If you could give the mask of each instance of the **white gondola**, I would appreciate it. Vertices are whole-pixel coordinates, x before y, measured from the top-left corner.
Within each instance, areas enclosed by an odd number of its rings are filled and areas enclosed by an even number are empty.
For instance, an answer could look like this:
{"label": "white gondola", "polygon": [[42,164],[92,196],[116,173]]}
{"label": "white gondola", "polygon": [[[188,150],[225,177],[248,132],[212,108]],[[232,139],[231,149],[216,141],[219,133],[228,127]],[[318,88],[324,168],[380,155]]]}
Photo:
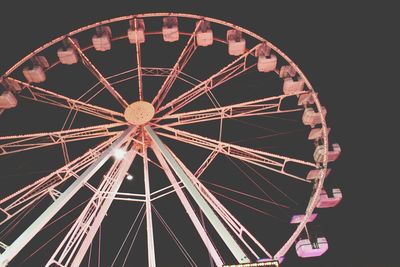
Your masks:
{"label": "white gondola", "polygon": [[336,144],[332,144],[333,151],[332,149],[332,151],[328,151],[328,162],[332,162],[337,160],[341,153],[341,149],[339,144],[335,143]]}
{"label": "white gondola", "polygon": [[10,91],[4,91],[0,96],[0,109],[8,109],[13,108],[17,106],[17,100],[13,93]]}
{"label": "white gondola", "polygon": [[297,242],[296,245],[296,252],[298,256],[302,258],[317,257],[323,255],[328,249],[328,243],[326,238],[324,237],[318,237],[315,242],[312,242],[308,239],[303,239]]}
{"label": "white gondola", "polygon": [[[308,140],[317,140],[322,138],[322,128],[312,128],[308,136]],[[331,128],[327,128],[326,131],[327,129],[327,135],[329,135]]]}
{"label": "white gondola", "polygon": [[[307,175],[306,179],[308,180],[312,180],[319,179],[321,178],[321,174],[322,170],[318,169],[314,169],[316,170],[310,170],[308,174]],[[326,175],[325,178],[328,177],[331,171],[331,169],[327,169],[326,171]]]}
{"label": "white gondola", "polygon": [[258,71],[263,72],[270,72],[275,70],[276,69],[277,61],[277,57],[273,54],[272,54],[268,56],[259,56],[258,58],[257,67]]}
{"label": "white gondola", "polygon": [[62,64],[70,65],[74,64],[78,62],[79,57],[76,51],[71,47],[67,47],[69,48],[62,48],[58,49],[57,54],[59,59]]}
{"label": "white gondola", "polygon": [[319,202],[318,202],[316,207],[319,208],[329,208],[337,206],[341,201],[343,197],[342,194],[341,190],[338,188],[336,188],[332,190],[332,197],[331,197],[327,194],[326,190],[322,189],[320,195]]}
{"label": "white gondola", "polygon": [[[332,151],[328,151],[327,156],[328,162],[331,162],[337,160],[337,159],[340,155],[341,151],[339,144],[332,144],[333,149]],[[324,146],[322,145],[318,146],[317,146],[314,153],[314,159],[317,163],[321,163],[323,161],[324,151]]]}
{"label": "white gondola", "polygon": [[101,26],[96,28],[96,33],[92,38],[93,47],[98,51],[107,51],[111,49],[111,40],[112,36],[111,29],[109,26]]}
{"label": "white gondola", "polygon": [[200,24],[199,27],[198,31],[196,33],[196,42],[198,46],[202,46],[205,47],[213,44],[213,32],[211,28],[210,22],[206,21],[202,20],[204,21],[198,21],[197,24]]}
{"label": "white gondola", "polygon": [[256,56],[258,59],[257,63],[257,67],[258,71],[263,72],[268,72],[272,71],[276,69],[277,61],[277,57],[273,54],[270,53],[271,49],[270,47],[263,43],[257,48],[256,52]]}
{"label": "white gondola", "polygon": [[16,81],[8,78],[4,78],[2,82],[1,83],[4,87],[5,89],[10,91],[13,92],[20,92],[22,89],[21,85]]}
{"label": "white gondola", "polygon": [[31,62],[32,60],[34,66],[40,66],[44,69],[47,69],[49,67],[49,63],[45,56],[36,56],[31,59]]}
{"label": "white gondola", "polygon": [[296,81],[289,77],[284,79],[283,87],[283,91],[285,95],[289,95],[298,94],[304,91],[304,83],[303,79],[300,78],[297,80]]}
{"label": "white gondola", "polygon": [[242,32],[239,31],[234,29],[232,29],[227,31],[227,35],[228,51],[229,55],[238,56],[244,53],[245,53],[246,47],[246,41],[242,36]]}
{"label": "white gondola", "polygon": [[163,19],[163,28],[162,26],[163,40],[166,42],[174,42],[179,40],[179,36],[178,19],[177,17],[166,17],[164,18]]}
{"label": "white gondola", "polygon": [[[292,224],[298,224],[303,221],[303,220],[305,216],[306,215],[302,214],[300,215],[293,215],[290,222]],[[310,215],[307,221],[309,224],[309,222],[313,222],[316,219],[317,215],[318,214],[314,213]]]}
{"label": "white gondola", "polygon": [[[302,94],[300,95],[298,101],[298,105],[301,106],[310,105],[315,103],[314,98],[312,96],[312,92],[308,92],[310,93]],[[319,93],[315,93],[316,97],[318,94]]]}
{"label": "white gondola", "polygon": [[26,67],[23,70],[23,74],[26,79],[29,83],[40,83],[45,81],[46,79],[46,75],[42,67],[40,66],[33,66],[32,68]]}
{"label": "white gondola", "polygon": [[136,19],[136,21],[137,29],[135,26],[135,21],[133,20],[130,21],[130,27],[127,32],[129,41],[132,44],[136,44],[136,42],[143,43],[145,42],[145,27],[144,20],[142,19]]}
{"label": "white gondola", "polygon": [[292,77],[296,76],[296,72],[297,73],[295,69],[290,65],[285,65],[280,68],[279,75],[281,78],[285,78]]}
{"label": "white gondola", "polygon": [[[313,127],[318,124],[321,124],[322,120],[319,112],[315,112],[313,108],[306,108],[304,111],[302,118],[303,123],[304,125],[308,125]],[[321,113],[322,111],[322,115],[325,119],[327,112],[325,107],[322,107]]]}

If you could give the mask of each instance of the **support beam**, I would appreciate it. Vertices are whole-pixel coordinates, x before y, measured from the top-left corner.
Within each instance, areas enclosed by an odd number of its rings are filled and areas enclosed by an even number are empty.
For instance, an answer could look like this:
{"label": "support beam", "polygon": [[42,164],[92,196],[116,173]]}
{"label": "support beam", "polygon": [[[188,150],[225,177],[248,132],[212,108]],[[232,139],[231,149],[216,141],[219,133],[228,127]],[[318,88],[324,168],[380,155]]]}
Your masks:
{"label": "support beam", "polygon": [[[78,173],[89,166],[100,156],[102,152],[106,150],[117,137],[115,136],[91,149],[68,164],[37,180],[35,182],[0,200],[0,207],[7,214],[7,218],[0,222],[0,226],[13,218],[21,212],[35,203],[34,202],[50,192],[61,184],[73,177],[78,178]],[[89,187],[89,183],[84,184]]]}
{"label": "support beam", "polygon": [[[237,237],[249,250],[257,259],[261,257],[257,254],[249,243],[250,239],[253,243],[255,245],[269,257],[272,258],[272,256],[265,248],[252,234],[246,227],[241,224],[240,221],[233,216],[228,209],[225,208],[218,200],[201,182],[198,178],[194,176],[186,166],[172,152],[170,152],[180,166],[193,183],[204,198],[214,210],[226,223],[230,227],[232,231]],[[245,234],[248,238],[246,239],[244,238]]]}
{"label": "support beam", "polygon": [[317,168],[317,165],[314,163],[277,154],[242,146],[237,145],[209,138],[199,135],[176,129],[168,126],[160,125],[156,125],[156,127],[164,129],[172,133],[173,134],[162,132],[157,132],[157,134],[189,144],[213,151],[217,151],[222,154],[238,159],[242,161],[248,162],[261,167],[287,176],[304,182],[311,183],[307,179],[288,172],[285,168],[287,164],[291,162],[297,164]]}
{"label": "support beam", "polygon": [[101,118],[116,122],[125,122],[124,116],[122,113],[118,112],[94,105],[83,102],[79,100],[73,99],[68,97],[40,87],[9,77],[10,80],[17,82],[24,88],[27,88],[20,93],[20,97],[47,104],[59,107],[77,111],[92,115]]}
{"label": "support beam", "polygon": [[85,140],[95,138],[114,136],[121,132],[119,131],[111,131],[111,129],[124,125],[121,123],[114,123],[112,124],[107,124],[75,129],[65,130],[53,132],[40,133],[6,136],[0,136],[0,156],[2,156],[10,154],[29,150],[39,148],[60,144],[62,145],[68,142],[72,142]]}
{"label": "support beam", "polygon": [[26,230],[0,255],[0,266],[6,266],[25,246],[53,217],[79,190],[101,167],[113,154],[115,150],[128,140],[134,130],[132,126],[125,130],[122,134],[107,150],[102,153],[102,154],[82,175],[61,194],[59,198],[48,207]]}
{"label": "support beam", "polygon": [[[133,161],[136,155],[136,150],[130,150],[122,160],[116,160],[101,182],[95,193],[58,247],[49,261],[45,266],[52,266],[53,263],[57,263],[64,266],[79,267],[102,222],[116,195],[125,177],[127,172]],[[128,147],[126,144],[124,148]]]}
{"label": "support beam", "polygon": [[146,130],[149,134],[154,143],[163,155],[172,168],[183,183],[190,194],[201,209],[222,239],[234,256],[239,263],[249,263],[250,261],[245,253],[230,233],[226,228],[220,219],[213,210],[192,182],[167,148],[160,139],[156,133],[152,130],[150,126],[145,126]]}
{"label": "support beam", "polygon": [[152,148],[163,169],[175,191],[195,227],[203,241],[208,251],[211,256],[217,267],[222,267],[223,262],[218,253],[215,247],[200,221],[183,191],[173,174],[172,171],[156,145],[152,144]]}
{"label": "support beam", "polygon": [[260,116],[303,111],[303,108],[287,109],[281,109],[282,101],[286,98],[295,96],[293,95],[280,95],[278,96],[268,97],[250,101],[212,108],[181,113],[176,113],[156,118],[156,120],[162,120],[164,125],[172,126],[175,125],[182,125],[205,122],[208,121],[235,118],[239,118],[255,116]]}
{"label": "support beam", "polygon": [[153,226],[152,217],[151,196],[149,176],[148,165],[147,149],[143,144],[143,155],[144,173],[145,195],[146,210],[147,240],[148,265],[150,267],[156,267],[155,249],[154,244]]}

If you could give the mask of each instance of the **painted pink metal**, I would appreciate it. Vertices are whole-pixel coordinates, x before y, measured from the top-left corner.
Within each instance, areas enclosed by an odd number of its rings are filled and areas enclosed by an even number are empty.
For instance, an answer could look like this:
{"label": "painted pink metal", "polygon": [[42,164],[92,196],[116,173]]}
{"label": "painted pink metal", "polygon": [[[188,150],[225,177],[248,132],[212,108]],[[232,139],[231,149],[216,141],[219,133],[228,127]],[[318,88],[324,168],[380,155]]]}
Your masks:
{"label": "painted pink metal", "polygon": [[290,177],[307,182],[310,182],[306,179],[293,174],[286,172],[285,167],[287,163],[291,162],[304,165],[306,166],[317,167],[316,164],[309,162],[276,154],[270,153],[264,151],[253,149],[224,142],[194,134],[167,126],[162,125],[158,125],[158,127],[166,130],[172,133],[172,134],[161,132],[156,132],[160,135],[197,146],[213,151],[216,150],[220,153],[245,161],[270,170],[276,172],[283,174]]}
{"label": "painted pink metal", "polygon": [[33,149],[42,148],[48,146],[60,144],[68,142],[80,141],[94,138],[114,136],[122,131],[111,131],[111,129],[116,128],[123,125],[122,123],[111,123],[113,124],[108,124],[68,130],[53,132],[32,134],[8,136],[0,136],[0,156],[13,153],[21,152]]}
{"label": "painted pink metal", "polygon": [[283,90],[284,94],[289,95],[296,94],[300,94],[304,89],[304,82],[301,78],[295,81],[294,79],[289,77],[284,79],[283,88]]}
{"label": "painted pink metal", "polygon": [[196,44],[195,37],[196,32],[200,26],[200,24],[198,24],[188,40],[185,46],[168,76],[164,81],[161,87],[158,91],[157,94],[153,100],[152,103],[155,107],[157,111],[160,106],[177,78],[184,68],[196,50],[197,46]]}
{"label": "painted pink metal", "polygon": [[[317,140],[322,139],[323,135],[322,137],[322,128],[312,128],[310,131],[309,135],[308,136],[308,140]],[[330,128],[327,128],[327,134],[329,134],[330,130]]]}
{"label": "painted pink metal", "polygon": [[[107,27],[108,24],[125,20],[132,20],[134,24],[134,31],[128,32],[129,41],[135,39],[138,66],[136,70],[139,81],[139,98],[143,99],[141,79],[147,73],[162,76],[169,75],[154,100],[159,112],[170,108],[164,117],[155,118],[152,123],[157,123],[161,121],[174,120],[167,126],[163,127],[173,134],[159,133],[171,138],[208,149],[212,151],[200,167],[192,179],[199,177],[219,153],[234,157],[238,159],[277,171],[287,176],[315,182],[315,196],[312,196],[304,215],[298,218],[299,224],[296,230],[275,256],[280,257],[284,255],[299,235],[306,223],[313,219],[312,211],[317,204],[317,198],[320,194],[324,180],[327,175],[327,162],[336,160],[340,153],[340,146],[333,144],[333,151],[328,151],[328,130],[325,123],[326,110],[321,106],[313,89],[298,67],[281,51],[267,41],[255,34],[242,28],[223,21],[193,15],[173,13],[153,13],[127,16],[97,23],[81,28],[62,37],[58,38],[38,49],[13,66],[0,80],[4,80],[20,65],[28,59],[34,57],[44,49],[66,38],[73,44],[71,37],[80,32],[98,27]],[[206,138],[170,128],[171,126],[229,118],[264,115],[285,112],[279,108],[283,97],[278,97],[279,102],[275,103],[256,102],[260,100],[206,110],[193,111],[179,114],[175,113],[198,97],[208,92],[230,79],[237,76],[256,65],[247,65],[246,57],[255,55],[255,48],[245,51],[245,41],[242,49],[244,39],[240,36],[236,38],[227,38],[229,54],[242,55],[217,73],[199,84],[194,83],[192,89],[163,106],[161,104],[175,80],[183,75],[182,70],[198,46],[212,45],[212,41],[225,42],[211,36],[209,29],[197,31],[197,27],[192,34],[179,32],[177,21],[173,17],[180,17],[197,19],[200,26],[200,21],[216,23],[229,27],[236,33],[244,33],[259,40],[262,44],[279,54],[288,63],[278,71],[282,78],[292,77],[299,75],[303,82],[301,86],[290,78],[283,90],[285,94],[299,94],[299,104],[306,107],[314,103],[316,110],[305,119],[305,124],[313,127],[319,123],[322,127],[313,129],[310,140],[320,140],[321,148],[318,157],[318,166],[322,170],[312,170],[306,179],[286,173],[285,168],[286,163],[293,162],[316,168],[316,164],[248,148],[234,145]],[[141,35],[145,40],[144,25],[140,27],[136,22],[148,17],[165,17],[169,19],[164,21],[163,31],[145,34],[162,34],[167,42],[177,41],[180,35],[190,36],[186,47],[172,70],[168,70],[161,68],[146,69],[141,66],[140,53]],[[23,97],[68,109],[83,112],[112,121],[126,124],[122,114],[53,93],[49,91],[20,81],[14,80],[19,85],[23,85],[29,95]],[[60,143],[64,146],[66,141],[82,140],[86,137],[107,136],[113,139],[113,135],[107,135],[106,130],[99,127],[96,133],[84,132],[83,136],[73,135],[76,133],[63,132],[61,136],[53,133],[38,134],[36,138],[48,138],[40,144],[47,145]],[[23,200],[28,199],[25,203],[31,204],[39,195],[48,193],[57,197],[57,193],[54,188],[53,182],[38,188],[36,183],[21,190],[16,194],[7,198],[10,202],[13,198],[27,193]],[[109,82],[88,59],[83,52],[91,47],[79,49],[76,42],[74,47],[82,59],[85,65],[114,96],[123,106],[127,104]],[[244,233],[249,234],[222,205],[218,204],[214,196],[199,181],[197,185],[203,193],[225,219],[230,222],[232,229],[240,230],[240,236]],[[276,62],[269,50],[265,57],[258,56],[257,66],[259,71],[266,72],[275,70]],[[73,171],[75,166],[69,164],[68,175],[61,172],[56,174],[71,178],[77,174]],[[42,76],[30,77],[30,82],[42,82],[45,78],[45,73],[42,66],[38,65],[43,71]],[[103,47],[102,41],[92,46],[99,51],[109,50]],[[69,58],[60,63],[68,62],[72,64],[75,60],[71,53]],[[316,174],[309,175],[313,171],[317,171],[320,179],[316,179]],[[85,166],[73,161],[77,168]],[[13,214],[0,207],[0,209],[11,216]],[[111,30],[108,43],[111,47]],[[90,162],[90,159],[83,158],[83,162]],[[115,40],[128,37],[116,37]],[[248,244],[244,244],[254,253]],[[301,109],[286,111],[287,112],[301,110]],[[153,124],[155,128],[161,125]],[[34,142],[26,146],[33,146]],[[303,91],[305,85],[307,90]]]}
{"label": "painted pink metal", "polygon": [[293,112],[301,111],[303,109],[281,109],[281,104],[284,99],[291,96],[285,95],[282,95],[259,99],[241,103],[213,108],[193,111],[181,113],[177,113],[166,115],[160,118],[164,121],[173,121],[167,126],[181,125],[204,122],[215,120],[246,117],[253,116],[271,115],[275,114]]}
{"label": "painted pink metal", "polygon": [[[305,215],[303,214],[299,215],[293,215],[290,222],[292,224],[297,224],[303,221],[305,217]],[[307,220],[308,223],[312,222],[316,219],[317,215],[316,213],[313,213]]]}
{"label": "painted pink metal", "polygon": [[315,243],[314,244],[308,239],[303,239],[297,242],[296,245],[296,252],[299,257],[305,258],[314,257],[318,257],[324,254],[328,249],[328,243],[325,237],[318,237]]}
{"label": "painted pink metal", "polygon": [[[318,112],[316,112],[312,109],[314,108],[306,108],[304,111],[302,119],[304,124],[304,125],[308,125],[312,127],[313,127],[318,124],[321,124],[322,120],[321,118],[325,118],[326,116],[327,111],[326,110],[323,106],[321,114]],[[321,116],[322,114],[322,117]]]}
{"label": "painted pink metal", "polygon": [[211,76],[210,77],[188,91],[182,94],[178,97],[172,100],[163,106],[158,109],[158,113],[168,108],[172,109],[167,113],[169,114],[173,113],[177,111],[202,95],[231,79],[252,68],[256,64],[250,65],[246,65],[246,58],[251,54],[257,49],[258,45],[257,45],[246,52],[216,73]]}
{"label": "painted pink metal", "polygon": [[64,96],[42,88],[37,86],[31,85],[27,83],[13,78],[9,78],[10,80],[15,81],[23,86],[28,90],[23,90],[25,94],[21,94],[20,97],[30,99],[34,101],[41,102],[60,107],[70,110],[74,110],[112,121],[117,122],[125,122],[124,118],[122,113],[114,111],[94,105],[90,104],[77,100]]}
{"label": "painted pink metal", "polygon": [[92,40],[93,46],[95,50],[103,52],[106,51],[111,50],[111,43],[112,35],[111,28],[108,26],[100,26],[96,28],[96,32],[97,32],[94,36],[93,34]]}
{"label": "painted pink metal", "polygon": [[343,197],[342,194],[341,190],[338,188],[336,188],[332,190],[332,197],[330,197],[324,189],[322,190],[321,191],[319,200],[316,207],[319,208],[329,208],[337,206],[341,201]]}
{"label": "painted pink metal", "polygon": [[69,42],[79,54],[85,67],[102,83],[115,99],[120,103],[123,108],[127,108],[128,104],[112,85],[105,78],[89,59],[84,53],[83,51],[75,41],[75,40],[70,37],[67,37],[67,38]]}
{"label": "painted pink metal", "polygon": [[[323,174],[323,170],[321,169],[316,169],[314,170],[310,170],[308,174],[307,175],[306,179],[308,180],[312,180],[321,179]],[[331,170],[332,169],[327,169],[326,172],[325,177],[323,178],[325,178],[330,174]]]}
{"label": "painted pink metal", "polygon": [[[100,155],[118,136],[114,136],[72,161],[66,165],[56,170],[50,174],[44,177],[8,196],[0,200],[0,208],[7,213],[7,218],[0,222],[0,225],[8,221],[30,206],[34,204],[36,200],[47,194],[52,190],[72,177],[78,177],[78,173],[86,168],[96,160]],[[85,185],[90,189],[93,190],[89,183]]]}
{"label": "painted pink metal", "polygon": [[16,107],[18,102],[16,98],[12,92],[10,91],[4,91],[0,96],[0,109],[8,109]]}
{"label": "painted pink metal", "polygon": [[229,55],[236,56],[243,55],[241,54],[245,53],[246,47],[246,41],[242,36],[242,32],[239,31],[234,29],[232,29],[227,31],[227,35],[228,51]]}

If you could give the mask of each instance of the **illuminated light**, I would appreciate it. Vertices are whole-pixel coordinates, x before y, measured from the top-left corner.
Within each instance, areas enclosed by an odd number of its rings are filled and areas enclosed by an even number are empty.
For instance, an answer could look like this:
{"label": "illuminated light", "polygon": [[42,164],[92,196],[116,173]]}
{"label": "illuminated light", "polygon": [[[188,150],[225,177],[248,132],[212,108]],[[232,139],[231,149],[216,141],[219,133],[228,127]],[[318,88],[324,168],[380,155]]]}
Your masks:
{"label": "illuminated light", "polygon": [[114,151],[114,155],[115,159],[119,160],[123,159],[126,153],[126,151],[122,149],[117,149]]}
{"label": "illuminated light", "polygon": [[223,265],[223,267],[259,267],[268,266],[279,267],[279,262],[276,260],[269,260],[269,261],[253,263],[233,264],[235,265]]}
{"label": "illuminated light", "polygon": [[129,180],[133,180],[133,175],[129,174],[127,174],[126,179]]}

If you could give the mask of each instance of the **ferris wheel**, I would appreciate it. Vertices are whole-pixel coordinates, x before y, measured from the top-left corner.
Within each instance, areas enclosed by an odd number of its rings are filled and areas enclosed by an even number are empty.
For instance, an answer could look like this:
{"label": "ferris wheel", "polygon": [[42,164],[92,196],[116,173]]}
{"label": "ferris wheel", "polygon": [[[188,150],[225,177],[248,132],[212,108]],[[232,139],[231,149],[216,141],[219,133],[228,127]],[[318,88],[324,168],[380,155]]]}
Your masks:
{"label": "ferris wheel", "polygon": [[[124,266],[131,258],[141,266],[171,266],[173,261],[160,260],[161,254],[173,249],[159,238],[160,228],[166,231],[187,266],[196,266],[197,249],[207,256],[211,266],[278,266],[292,247],[301,258],[320,256],[328,250],[328,240],[311,229],[318,220],[316,210],[337,206],[343,197],[340,189],[326,185],[325,180],[331,171],[328,165],[339,157],[341,150],[339,144],[328,144],[329,129],[325,119],[327,112],[310,83],[296,64],[278,48],[262,37],[242,27],[213,18],[181,13],[149,13],[114,18],[83,27],[57,38],[35,50],[18,62],[1,76],[0,107],[0,172],[2,187],[0,203],[0,266],[24,264],[51,243],[51,251],[44,261],[46,266],[90,266],[96,256],[98,266]],[[23,175],[8,175],[21,161],[32,162],[32,171],[13,188],[11,180]],[[131,247],[142,232],[146,253],[135,252]],[[63,225],[43,241],[36,240],[56,224]],[[43,177],[35,172],[36,161],[49,168]],[[99,262],[103,250],[116,251],[108,261]],[[117,226],[124,221],[130,221],[133,214],[134,219],[130,227]],[[126,206],[124,212],[117,212],[122,201]],[[120,231],[124,236],[117,241]]]}

